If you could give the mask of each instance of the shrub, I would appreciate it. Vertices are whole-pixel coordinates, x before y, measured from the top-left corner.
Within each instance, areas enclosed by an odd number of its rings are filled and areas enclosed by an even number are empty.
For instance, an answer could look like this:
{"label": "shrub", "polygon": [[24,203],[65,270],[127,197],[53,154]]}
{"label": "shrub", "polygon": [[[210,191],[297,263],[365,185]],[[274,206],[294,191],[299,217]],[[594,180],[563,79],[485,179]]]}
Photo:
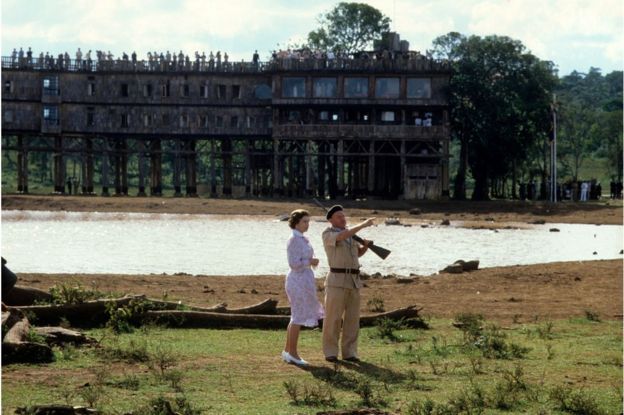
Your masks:
{"label": "shrub", "polygon": [[482,335],[484,319],[483,315],[479,314],[469,313],[461,313],[455,316],[455,321],[454,325],[460,329],[463,333],[465,343],[472,343],[476,342],[478,338]]}
{"label": "shrub", "polygon": [[73,286],[67,283],[61,283],[61,284],[52,286],[49,290],[52,298],[51,301],[54,304],[79,304],[86,301],[104,297],[104,294],[98,291],[85,289],[79,283]]}
{"label": "shrub", "polygon": [[558,386],[551,390],[550,394],[550,398],[560,410],[574,414],[593,415],[601,415],[605,412],[600,407],[593,396],[583,390],[574,390],[568,387]]}
{"label": "shrub", "polygon": [[395,320],[387,318],[377,319],[376,326],[376,337],[383,339],[385,338],[391,341],[398,341],[401,339],[393,332],[396,330],[400,330],[405,328],[403,319]]}
{"label": "shrub", "polygon": [[143,314],[148,310],[155,309],[153,302],[142,300],[132,300],[124,307],[118,307],[113,301],[106,304],[107,315],[109,316],[107,326],[116,333],[130,333],[134,331],[134,327],[140,326]]}
{"label": "shrub", "polygon": [[29,342],[42,344],[46,344],[46,340],[45,337],[37,333],[35,329],[31,327],[27,333],[26,334],[25,340]]}
{"label": "shrub", "polygon": [[600,322],[601,320],[599,314],[591,310],[585,310],[585,315],[587,320],[589,321],[596,322]]}
{"label": "shrub", "polygon": [[501,359],[520,358],[524,358],[531,349],[526,347],[521,346],[514,343],[507,343],[505,334],[501,331],[499,327],[495,325],[491,325],[486,328],[481,336],[477,340],[474,345],[481,351],[484,357],[489,358]]}
{"label": "shrub", "polygon": [[99,355],[103,358],[109,360],[120,360],[132,363],[144,363],[150,361],[151,357],[150,353],[148,351],[146,342],[136,342],[132,339],[127,347],[122,347],[118,346],[112,347],[107,347],[96,349]]}
{"label": "shrub", "polygon": [[300,384],[294,380],[288,380],[283,383],[285,389],[291,400],[295,405],[322,406],[336,406],[337,403],[330,386],[320,382],[313,384],[306,383]]}
{"label": "shrub", "polygon": [[189,415],[200,415],[202,411],[196,408],[189,402],[185,396],[176,397],[172,403],[169,399],[161,396],[151,400],[147,405],[142,407],[135,411],[130,412],[136,415],[168,415],[172,414]]}
{"label": "shrub", "polygon": [[171,350],[160,347],[158,347],[151,357],[149,364],[151,369],[156,371],[161,378],[165,378],[165,374],[166,370],[176,365],[178,361],[177,357]]}
{"label": "shrub", "polygon": [[383,298],[376,296],[367,301],[367,306],[368,310],[372,312],[381,312],[385,311],[384,302]]}
{"label": "shrub", "polygon": [[114,386],[124,389],[135,391],[139,389],[140,385],[140,381],[139,377],[133,374],[129,375],[125,375],[122,379],[118,381],[113,383],[113,387]]}

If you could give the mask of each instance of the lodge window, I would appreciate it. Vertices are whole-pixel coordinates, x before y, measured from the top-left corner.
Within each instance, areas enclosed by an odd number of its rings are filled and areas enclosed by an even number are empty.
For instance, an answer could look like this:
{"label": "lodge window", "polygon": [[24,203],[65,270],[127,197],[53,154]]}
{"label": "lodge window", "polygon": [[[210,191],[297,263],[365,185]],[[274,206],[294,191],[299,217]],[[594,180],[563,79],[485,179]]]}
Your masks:
{"label": "lodge window", "polygon": [[121,96],[124,97],[128,97],[129,95],[129,91],[128,84],[126,83],[122,83],[121,86]]}
{"label": "lodge window", "polygon": [[232,88],[232,97],[235,99],[240,97],[241,90],[240,85],[233,85]]}
{"label": "lodge window", "polygon": [[128,128],[129,126],[129,114],[121,114],[121,127],[124,128]]}
{"label": "lodge window", "polygon": [[59,95],[59,88],[58,77],[54,76],[50,76],[43,79],[43,91],[44,95]]}
{"label": "lodge window", "polygon": [[48,125],[59,125],[59,116],[58,107],[56,106],[44,106],[43,111],[43,116],[44,122]]}
{"label": "lodge window", "polygon": [[153,92],[153,89],[152,84],[144,84],[143,87],[143,96],[146,97],[151,97]]}
{"label": "lodge window", "polygon": [[340,115],[338,111],[336,110],[321,110],[320,112],[319,110],[317,117],[318,121],[325,122],[338,122],[340,119]]}
{"label": "lodge window", "polygon": [[180,127],[188,127],[188,115],[184,114],[180,115],[180,121],[179,119],[180,125],[179,123]]}
{"label": "lodge window", "polygon": [[407,83],[407,98],[416,98],[427,99],[431,97],[431,79],[427,78],[408,78]]}
{"label": "lodge window", "polygon": [[305,97],[305,78],[299,77],[296,78],[292,77],[287,77],[282,79],[282,96],[286,98],[298,98]]}
{"label": "lodge window", "polygon": [[203,98],[208,98],[209,96],[209,89],[207,84],[205,84],[200,86],[200,96]]}
{"label": "lodge window", "polygon": [[381,122],[388,123],[393,123],[397,121],[398,119],[397,115],[395,111],[382,111],[380,117],[381,115]]}
{"label": "lodge window", "polygon": [[399,78],[377,78],[375,88],[375,97],[380,98],[399,98],[400,90],[400,85]]}
{"label": "lodge window", "polygon": [[95,125],[95,108],[93,107],[87,107],[87,126],[90,127],[96,126]]}
{"label": "lodge window", "polygon": [[217,91],[216,89],[217,95],[217,99],[221,99],[222,100],[226,99],[226,86],[224,85],[217,85]]}
{"label": "lodge window", "polygon": [[209,121],[208,116],[204,115],[201,115],[199,118],[199,126],[204,128],[209,127]]}
{"label": "lodge window", "polygon": [[189,97],[190,95],[190,89],[188,84],[183,84],[181,88],[181,93],[179,94],[183,97]]}
{"label": "lodge window", "polygon": [[161,85],[161,93],[162,97],[169,97],[170,95],[170,83],[168,80],[166,83]]}
{"label": "lodge window", "polygon": [[368,97],[368,78],[350,78],[346,77],[344,81],[344,94],[345,98],[364,98]]}
{"label": "lodge window", "polygon": [[332,98],[337,96],[337,82],[336,78],[318,78],[314,79],[313,86],[313,96],[319,98]]}

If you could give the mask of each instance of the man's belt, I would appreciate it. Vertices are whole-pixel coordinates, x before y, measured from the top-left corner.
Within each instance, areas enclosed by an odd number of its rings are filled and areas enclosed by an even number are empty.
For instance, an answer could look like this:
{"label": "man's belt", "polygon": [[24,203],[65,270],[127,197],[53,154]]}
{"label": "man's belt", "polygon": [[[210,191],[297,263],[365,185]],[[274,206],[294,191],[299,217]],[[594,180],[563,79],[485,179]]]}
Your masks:
{"label": "man's belt", "polygon": [[334,273],[347,274],[358,274],[360,273],[359,269],[338,268],[331,268],[330,266],[330,272]]}

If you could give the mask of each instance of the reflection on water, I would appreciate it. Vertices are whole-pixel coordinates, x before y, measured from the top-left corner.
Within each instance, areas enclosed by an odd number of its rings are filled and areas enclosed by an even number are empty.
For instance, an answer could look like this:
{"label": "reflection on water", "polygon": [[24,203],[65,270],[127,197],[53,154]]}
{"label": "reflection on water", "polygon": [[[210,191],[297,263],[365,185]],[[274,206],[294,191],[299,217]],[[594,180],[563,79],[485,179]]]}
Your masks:
{"label": "reflection on water", "polygon": [[[2,211],[2,254],[15,272],[141,274],[182,272],[190,274],[219,275],[243,275],[282,274],[287,271],[285,247],[291,232],[286,223],[265,217],[169,214]],[[360,235],[393,251],[384,262],[370,252],[360,259],[365,272],[430,275],[458,259],[479,259],[482,267],[566,261],[621,258],[622,240],[622,225],[547,224],[527,226],[523,229],[478,230],[453,227],[387,226],[381,225],[363,230]],[[308,234],[321,262],[316,274],[321,277],[328,270],[320,236],[327,222],[312,220]],[[561,232],[549,232],[552,227],[558,228]]]}

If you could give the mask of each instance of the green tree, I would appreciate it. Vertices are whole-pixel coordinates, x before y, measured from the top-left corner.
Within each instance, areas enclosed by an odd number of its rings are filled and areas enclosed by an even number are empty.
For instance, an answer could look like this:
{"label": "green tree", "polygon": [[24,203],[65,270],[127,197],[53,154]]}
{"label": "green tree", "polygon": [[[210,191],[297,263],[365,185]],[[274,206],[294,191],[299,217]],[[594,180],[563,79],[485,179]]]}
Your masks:
{"label": "green tree", "polygon": [[559,114],[560,124],[558,139],[558,148],[559,160],[565,169],[571,174],[573,181],[578,180],[579,172],[585,158],[589,155],[591,143],[590,133],[596,116],[595,111],[585,106],[579,102],[572,101],[567,103],[561,110]]}
{"label": "green tree", "polygon": [[595,125],[595,136],[603,143],[602,150],[608,161],[608,167],[607,174],[612,177],[617,179],[618,181],[622,181],[622,172],[624,167],[623,160],[623,143],[624,139],[623,128],[623,119],[624,115],[621,106],[619,110],[604,112],[599,114],[598,121]]}
{"label": "green tree", "polygon": [[587,73],[575,71],[563,77],[557,92],[562,104],[561,137],[559,141],[560,159],[565,172],[576,180],[580,168],[585,158],[594,157],[605,159],[607,163],[605,173],[612,177],[620,179],[622,174],[622,71],[614,71],[603,77],[599,68],[591,67]]}
{"label": "green tree", "polygon": [[385,33],[389,31],[390,18],[386,17],[377,9],[364,3],[353,3],[341,2],[330,11],[320,16],[319,21],[320,27],[308,34],[308,47],[326,50],[342,51],[349,54],[371,48],[373,41],[380,40]]}
{"label": "green tree", "polygon": [[[468,166],[475,180],[475,187],[472,198],[476,200],[488,199],[494,184],[504,184],[509,176],[515,177],[516,166],[528,157],[528,150],[537,142],[545,143],[550,126],[550,104],[552,91],[556,83],[553,64],[525,52],[522,43],[507,37],[489,36],[482,38],[478,36],[465,37],[458,33],[452,32],[433,40],[433,57],[450,59],[453,72],[450,85],[451,120],[454,138],[461,143],[460,156],[462,160],[455,181],[455,198],[465,199],[465,179]],[[494,186],[498,190],[504,186]]]}

